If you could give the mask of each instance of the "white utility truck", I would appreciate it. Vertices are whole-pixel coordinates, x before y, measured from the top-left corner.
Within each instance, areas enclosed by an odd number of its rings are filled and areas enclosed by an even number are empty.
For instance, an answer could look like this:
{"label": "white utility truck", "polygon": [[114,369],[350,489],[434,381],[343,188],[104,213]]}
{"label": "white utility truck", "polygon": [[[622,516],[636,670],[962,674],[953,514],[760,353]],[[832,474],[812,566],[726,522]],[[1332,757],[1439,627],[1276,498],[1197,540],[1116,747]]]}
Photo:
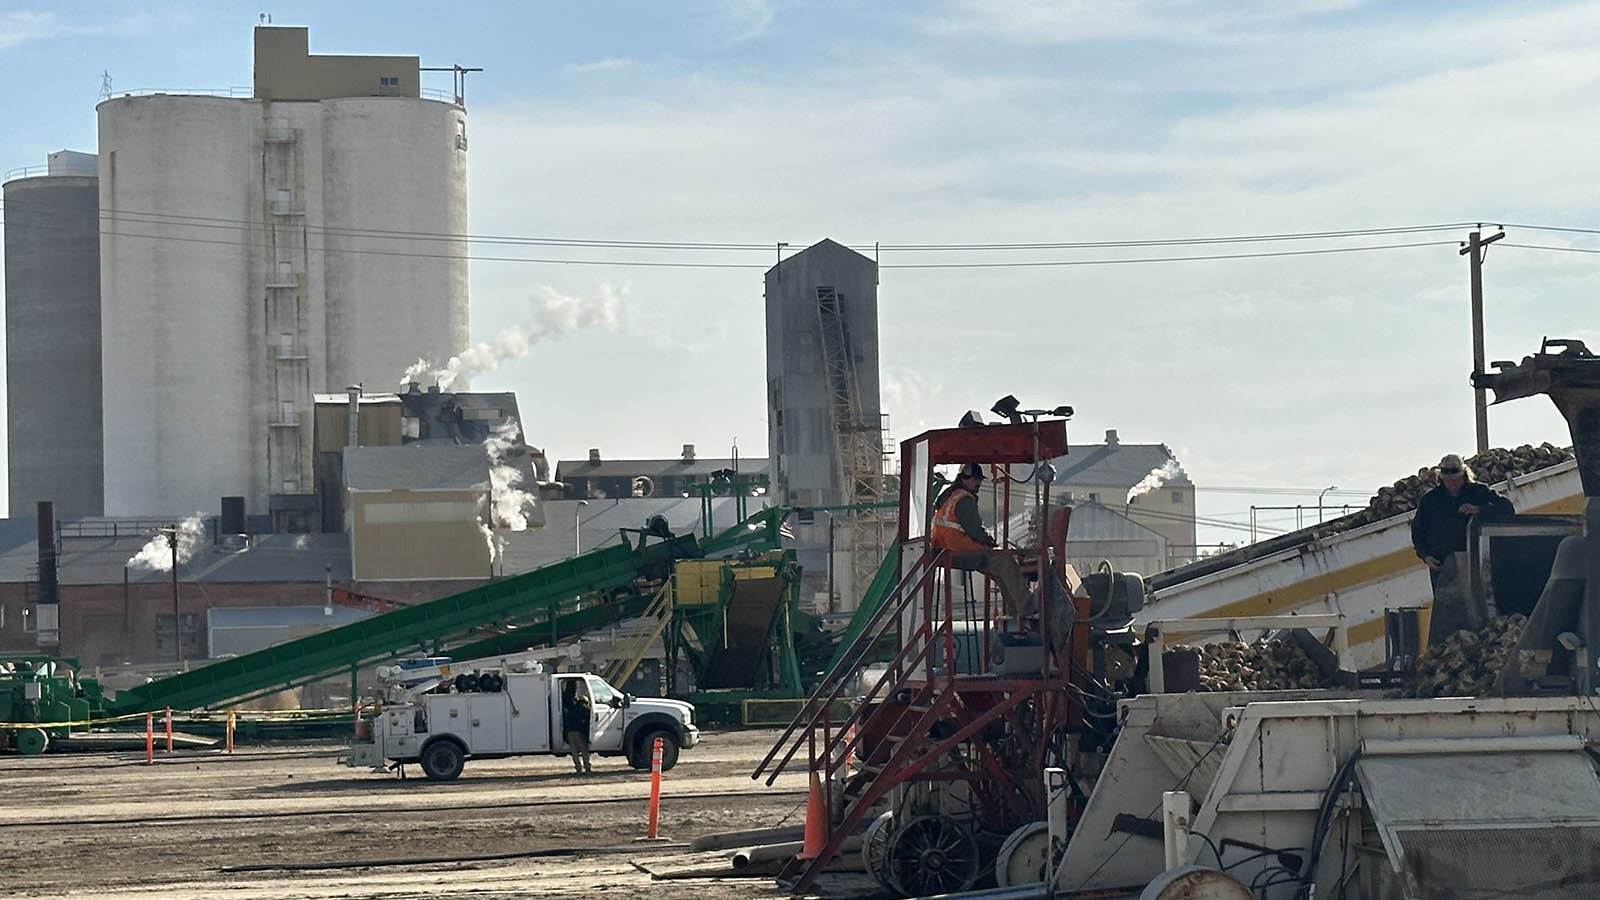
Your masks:
{"label": "white utility truck", "polygon": [[654,740],[662,738],[662,770],[672,769],[681,750],[695,747],[699,734],[692,705],[671,699],[635,698],[618,690],[593,673],[548,673],[539,659],[571,654],[560,648],[458,663],[442,658],[407,660],[377,669],[380,684],[376,715],[368,721],[358,718],[357,739],[342,761],[351,767],[366,766],[378,771],[403,770],[404,763],[418,763],[429,780],[448,781],[459,776],[468,758],[489,759],[535,754],[566,755],[569,750],[561,725],[562,690],[566,681],[578,680],[580,694],[586,693],[592,704],[590,751],[599,756],[624,756],[632,767],[645,770],[651,766]]}

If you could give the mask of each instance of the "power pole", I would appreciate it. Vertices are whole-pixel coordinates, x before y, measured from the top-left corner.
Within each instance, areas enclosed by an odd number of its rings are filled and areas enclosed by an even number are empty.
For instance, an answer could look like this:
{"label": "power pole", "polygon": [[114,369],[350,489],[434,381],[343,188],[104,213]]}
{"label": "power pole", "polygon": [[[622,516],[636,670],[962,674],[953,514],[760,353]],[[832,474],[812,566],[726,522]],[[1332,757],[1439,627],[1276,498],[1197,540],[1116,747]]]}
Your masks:
{"label": "power pole", "polygon": [[[1505,237],[1504,230],[1483,240],[1480,231],[1475,230],[1469,233],[1467,245],[1458,252],[1469,257],[1473,354],[1473,373],[1484,373],[1485,365],[1482,283],[1482,266],[1488,245]],[[1476,452],[1482,454],[1488,450],[1488,431],[1486,389],[1480,387],[1475,389]]]}

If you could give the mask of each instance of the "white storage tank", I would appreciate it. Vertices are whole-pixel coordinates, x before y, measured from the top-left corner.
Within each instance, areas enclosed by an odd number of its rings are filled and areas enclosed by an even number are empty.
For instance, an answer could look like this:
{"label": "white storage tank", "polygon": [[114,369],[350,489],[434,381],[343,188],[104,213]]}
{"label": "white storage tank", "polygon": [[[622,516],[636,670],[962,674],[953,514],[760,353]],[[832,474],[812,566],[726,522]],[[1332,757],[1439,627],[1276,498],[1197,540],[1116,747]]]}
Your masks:
{"label": "white storage tank", "polygon": [[[327,314],[328,391],[359,382],[376,391],[397,389],[404,371],[422,355],[439,364],[468,346],[466,154],[464,150],[465,112],[452,104],[428,100],[397,101],[393,98],[348,98],[323,101],[323,208],[326,227],[326,292],[333,299]],[[459,380],[451,389],[464,391],[469,386]]]}
{"label": "white storage tank", "polygon": [[178,95],[122,96],[100,103],[103,314],[105,509],[107,515],[169,515],[210,509],[218,496],[244,495],[249,509],[271,511],[281,527],[304,518],[315,492],[311,443],[313,395],[361,383],[376,391],[394,386],[418,357],[441,362],[466,346],[468,332],[466,256],[465,112],[457,103],[419,97],[416,57],[308,56],[304,29],[257,28],[256,98]]}
{"label": "white storage tank", "polygon": [[99,103],[103,381],[106,513],[110,515],[175,515],[210,509],[221,495],[248,494],[259,509],[264,491],[265,436],[258,431],[264,399],[259,382],[261,319],[259,229],[260,220],[259,103],[224,97],[158,95],[115,98]]}

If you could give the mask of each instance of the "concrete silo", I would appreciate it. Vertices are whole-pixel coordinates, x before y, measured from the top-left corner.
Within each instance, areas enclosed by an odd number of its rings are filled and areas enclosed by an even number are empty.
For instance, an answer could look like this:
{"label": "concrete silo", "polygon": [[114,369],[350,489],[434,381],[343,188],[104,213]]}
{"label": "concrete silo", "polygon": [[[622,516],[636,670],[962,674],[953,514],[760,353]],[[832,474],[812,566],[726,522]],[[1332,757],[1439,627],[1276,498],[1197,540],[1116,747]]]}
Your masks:
{"label": "concrete silo", "polygon": [[467,344],[465,158],[465,114],[458,102],[421,98],[416,57],[310,56],[304,28],[257,28],[254,97],[174,95],[121,96],[100,103],[101,206],[108,225],[101,242],[104,346],[106,512],[113,515],[173,514],[210,509],[225,495],[245,495],[251,513],[271,512],[281,531],[311,527],[316,520],[311,433],[312,395],[362,383],[375,390],[398,384],[405,369],[420,357],[443,360]]}
{"label": "concrete silo", "polygon": [[[883,499],[883,427],[880,402],[877,309],[877,266],[874,261],[830,240],[824,240],[768,269],[765,281],[770,472],[778,503],[803,508],[877,503]],[[838,554],[824,567],[801,560],[809,572],[827,571],[834,574],[827,588],[827,612],[853,609],[882,556],[884,519],[878,512],[831,512],[823,519],[802,520],[799,535],[802,546],[838,548]]]}
{"label": "concrete silo", "polygon": [[98,193],[95,156],[65,151],[51,154],[46,169],[21,171],[4,183],[5,304],[9,498],[9,516],[32,516],[39,500],[49,500],[62,517],[97,515],[102,512],[101,342]]}

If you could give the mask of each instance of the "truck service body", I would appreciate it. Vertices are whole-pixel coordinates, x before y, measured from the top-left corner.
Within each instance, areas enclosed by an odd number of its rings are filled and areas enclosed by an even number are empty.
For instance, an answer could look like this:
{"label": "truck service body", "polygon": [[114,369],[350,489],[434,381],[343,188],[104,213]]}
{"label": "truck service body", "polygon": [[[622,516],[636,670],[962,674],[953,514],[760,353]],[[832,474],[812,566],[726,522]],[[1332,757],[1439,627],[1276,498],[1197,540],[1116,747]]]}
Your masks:
{"label": "truck service body", "polygon": [[445,663],[422,675],[416,670],[390,669],[386,678],[404,677],[409,685],[390,684],[391,700],[399,688],[399,700],[382,704],[376,716],[367,722],[343,762],[382,771],[415,761],[431,781],[457,778],[468,758],[487,759],[536,754],[565,755],[569,750],[561,725],[561,693],[565,680],[578,679],[592,701],[590,751],[601,756],[624,756],[634,768],[649,768],[655,738],[663,739],[662,770],[674,767],[680,750],[695,747],[699,737],[691,704],[670,699],[636,698],[619,691],[594,674],[545,672],[539,664],[459,665],[460,674],[451,682],[452,665]]}

